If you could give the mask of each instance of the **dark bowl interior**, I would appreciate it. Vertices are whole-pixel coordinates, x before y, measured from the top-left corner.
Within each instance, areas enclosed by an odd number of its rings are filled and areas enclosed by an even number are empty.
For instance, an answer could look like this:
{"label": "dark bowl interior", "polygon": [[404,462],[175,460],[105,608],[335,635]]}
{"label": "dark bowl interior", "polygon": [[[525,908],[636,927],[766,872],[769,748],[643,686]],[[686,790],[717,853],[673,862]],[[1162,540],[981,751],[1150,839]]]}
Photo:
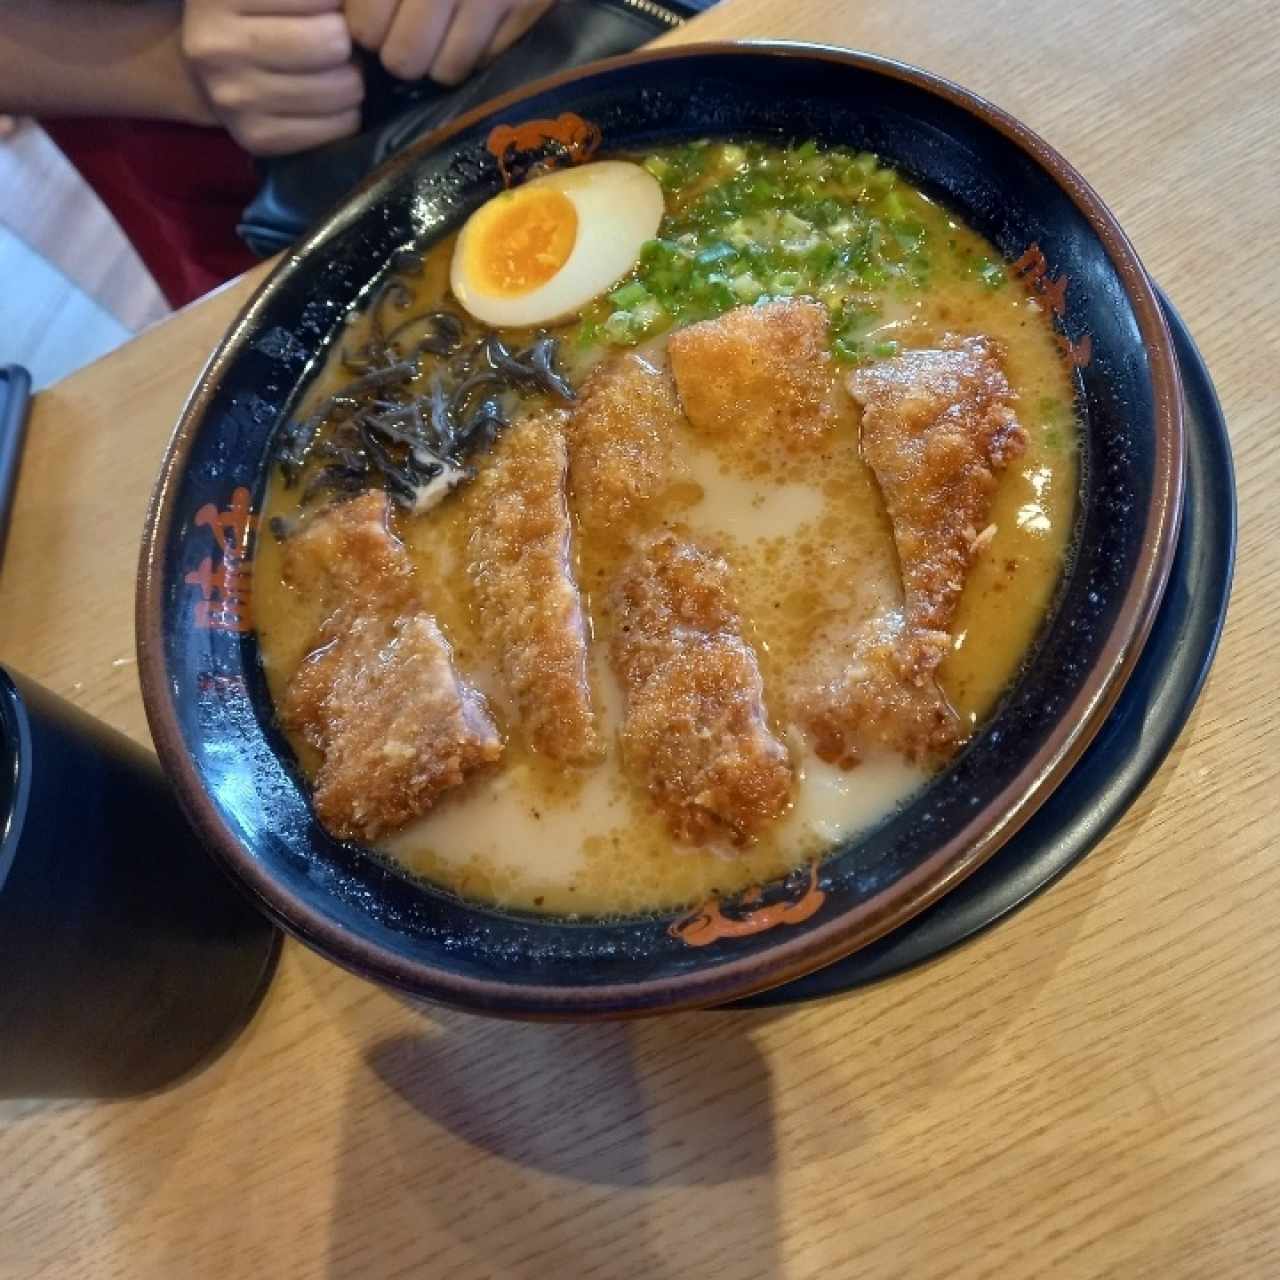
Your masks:
{"label": "dark bowl interior", "polygon": [[[555,79],[500,101],[395,158],[282,263],[227,335],[189,402],[166,459],[145,539],[138,599],[143,688],[158,749],[193,819],[215,852],[282,924],[345,966],[417,994],[488,1011],[547,1016],[619,1014],[718,1002],[784,981],[861,946],[930,903],[986,858],[1042,801],[1097,729],[1137,655],[1168,571],[1181,491],[1180,397],[1167,332],[1147,280],[1121,233],[1090,189],[1042,142],[987,104],[919,72],[870,57],[796,46],[704,46],[627,58]],[[368,293],[397,250],[448,232],[501,185],[485,139],[494,125],[556,116],[569,109],[600,126],[606,150],[714,134],[817,138],[875,151],[960,214],[1013,260],[1038,244],[1052,280],[1066,277],[1063,334],[1093,344],[1078,384],[1087,430],[1075,551],[1040,641],[997,712],[957,761],[899,814],[835,852],[820,870],[825,903],[809,920],[693,948],[669,933],[670,918],[578,923],[523,917],[469,905],[407,877],[365,850],[335,842],[316,823],[289,749],[274,726],[253,635],[193,626],[202,561],[218,557],[218,542],[201,509],[228,510],[238,488],[260,507],[273,434],[347,312]],[[778,884],[773,897],[796,893],[796,885]]]}

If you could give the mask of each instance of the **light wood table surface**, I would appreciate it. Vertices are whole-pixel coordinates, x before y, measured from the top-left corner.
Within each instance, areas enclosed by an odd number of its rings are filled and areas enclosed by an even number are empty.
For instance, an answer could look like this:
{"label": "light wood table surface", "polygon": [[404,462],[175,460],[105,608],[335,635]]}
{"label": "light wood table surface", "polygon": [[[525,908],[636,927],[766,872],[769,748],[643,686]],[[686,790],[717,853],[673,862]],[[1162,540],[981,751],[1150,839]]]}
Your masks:
{"label": "light wood table surface", "polygon": [[[1095,183],[1187,320],[1209,361],[1231,426],[1241,501],[1240,557],[1228,630],[1205,696],[1170,760],[1118,829],[1065,881],[1000,928],[926,969],[816,1007],[585,1027],[507,1024],[414,1009],[291,944],[256,1021],[225,1056],[192,1082],[146,1101],[111,1105],[8,1103],[0,1113],[0,1277],[171,1280],[235,1277],[586,1277],[1049,1276],[1280,1276],[1280,766],[1279,702],[1280,556],[1280,10],[1269,0],[1074,0],[732,0],[672,38],[768,36],[838,42],[914,61],[989,96],[1045,135]],[[262,274],[257,271],[38,397],[0,595],[0,657],[137,737],[146,738],[133,657],[133,571],[145,500],[176,413],[203,360]]]}

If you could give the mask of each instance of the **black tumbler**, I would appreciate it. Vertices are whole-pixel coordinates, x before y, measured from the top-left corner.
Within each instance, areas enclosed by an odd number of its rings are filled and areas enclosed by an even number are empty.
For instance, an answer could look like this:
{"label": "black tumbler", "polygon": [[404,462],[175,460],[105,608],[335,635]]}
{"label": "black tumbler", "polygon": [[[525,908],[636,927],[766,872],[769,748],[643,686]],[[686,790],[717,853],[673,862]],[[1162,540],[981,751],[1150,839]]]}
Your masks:
{"label": "black tumbler", "polygon": [[152,754],[20,676],[0,670],[0,1098],[117,1097],[148,1092],[183,1077],[227,1045],[247,1021],[270,980],[280,936],[216,867],[187,825]]}

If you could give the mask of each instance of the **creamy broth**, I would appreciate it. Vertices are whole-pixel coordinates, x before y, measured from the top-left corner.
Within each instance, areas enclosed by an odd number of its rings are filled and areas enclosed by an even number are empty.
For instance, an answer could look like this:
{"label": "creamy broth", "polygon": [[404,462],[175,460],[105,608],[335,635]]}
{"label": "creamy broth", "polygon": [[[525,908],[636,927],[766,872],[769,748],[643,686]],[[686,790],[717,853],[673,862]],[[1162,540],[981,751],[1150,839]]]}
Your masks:
{"label": "creamy broth", "polygon": [[[774,720],[773,729],[790,747],[797,777],[793,808],[752,844],[732,851],[676,845],[643,789],[624,773],[616,743],[623,702],[606,655],[610,626],[606,590],[627,551],[627,541],[586,546],[580,537],[573,551],[590,629],[593,695],[609,750],[602,764],[579,770],[553,766],[510,735],[502,763],[442,797],[429,813],[378,846],[412,872],[468,898],[506,907],[586,916],[628,914],[675,908],[773,879],[884,818],[927,781],[927,771],[887,751],[870,754],[853,770],[841,771],[817,759],[796,727]],[[915,191],[902,189],[937,250],[925,289],[882,288],[869,342],[929,346],[949,333],[987,335],[1000,341],[1028,447],[1001,478],[991,520],[996,530],[971,569],[939,681],[958,713],[972,725],[989,713],[1033,641],[1058,581],[1073,523],[1077,460],[1072,381],[1041,306],[1014,280],[971,269],[996,258],[991,246]],[[814,634],[834,619],[855,622],[902,601],[902,586],[889,522],[874,477],[859,455],[857,412],[848,405],[830,447],[815,455],[713,442],[681,427],[674,479],[648,512],[649,527],[666,525],[712,537],[731,565],[746,638],[758,654],[768,708],[777,715],[788,670],[803,660]],[[492,652],[478,628],[467,568],[467,536],[479,512],[469,483],[423,515],[397,512],[395,528],[414,558],[422,596],[452,645],[458,668],[484,692],[501,729],[512,721]],[[261,538],[255,576],[258,637],[268,684],[277,702],[317,634],[320,606],[284,583],[280,542]],[[447,300],[452,239],[433,246],[416,273],[402,278],[414,296],[408,312]],[[563,332],[566,368],[575,385],[607,350],[592,315]],[[263,515],[296,521],[302,486],[287,487],[273,474]],[[307,392],[310,405],[349,379],[334,359]],[[367,336],[369,317],[356,314],[340,345],[353,350]],[[293,742],[303,769],[312,772],[318,760],[306,742]],[[661,359],[662,334],[641,342]]]}

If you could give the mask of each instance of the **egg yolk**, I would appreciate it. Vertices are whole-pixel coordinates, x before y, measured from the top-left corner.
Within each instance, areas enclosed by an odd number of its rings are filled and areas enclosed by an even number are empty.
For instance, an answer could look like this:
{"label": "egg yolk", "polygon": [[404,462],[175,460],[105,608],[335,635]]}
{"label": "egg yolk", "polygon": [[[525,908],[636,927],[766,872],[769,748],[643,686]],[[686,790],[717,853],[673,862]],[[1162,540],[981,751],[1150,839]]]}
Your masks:
{"label": "egg yolk", "polygon": [[571,254],[577,235],[578,216],[572,201],[561,192],[544,186],[518,189],[493,201],[480,225],[473,228],[468,253],[467,273],[482,293],[511,297],[523,295],[551,280]]}

